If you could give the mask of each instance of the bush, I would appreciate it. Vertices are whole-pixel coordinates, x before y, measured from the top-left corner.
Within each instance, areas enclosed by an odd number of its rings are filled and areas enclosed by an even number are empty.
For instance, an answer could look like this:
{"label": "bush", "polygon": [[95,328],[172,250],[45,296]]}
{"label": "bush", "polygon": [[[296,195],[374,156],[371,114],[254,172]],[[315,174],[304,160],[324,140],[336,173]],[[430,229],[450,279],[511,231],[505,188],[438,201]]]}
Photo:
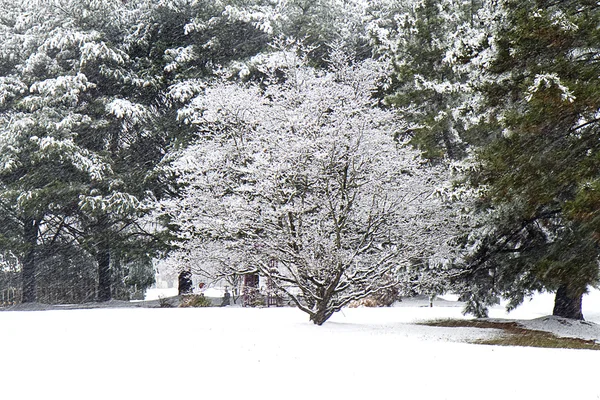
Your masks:
{"label": "bush", "polygon": [[378,306],[384,306],[389,307],[395,302],[399,300],[399,291],[397,286],[392,286],[390,287],[384,288],[375,293],[373,296]]}
{"label": "bush", "polygon": [[397,287],[393,286],[392,287],[384,288],[380,290],[372,295],[362,299],[353,301],[349,305],[350,308],[365,307],[390,307],[394,302],[399,300],[399,292]]}
{"label": "bush", "polygon": [[145,296],[145,295],[144,291],[138,290],[132,293],[130,297],[130,300],[144,300]]}
{"label": "bush", "polygon": [[353,301],[348,304],[349,308],[368,307],[378,307],[380,306],[377,302],[373,297],[368,297],[362,299]]}
{"label": "bush", "polygon": [[266,305],[266,302],[264,296],[258,288],[249,287],[245,287],[243,291],[243,307],[262,307]]}
{"label": "bush", "polygon": [[179,307],[211,307],[212,303],[210,299],[206,298],[203,294],[196,294],[194,295],[186,295],[182,296]]}
{"label": "bush", "polygon": [[173,304],[171,303],[170,298],[167,298],[159,296],[159,298],[158,299],[160,308],[169,308],[173,307]]}

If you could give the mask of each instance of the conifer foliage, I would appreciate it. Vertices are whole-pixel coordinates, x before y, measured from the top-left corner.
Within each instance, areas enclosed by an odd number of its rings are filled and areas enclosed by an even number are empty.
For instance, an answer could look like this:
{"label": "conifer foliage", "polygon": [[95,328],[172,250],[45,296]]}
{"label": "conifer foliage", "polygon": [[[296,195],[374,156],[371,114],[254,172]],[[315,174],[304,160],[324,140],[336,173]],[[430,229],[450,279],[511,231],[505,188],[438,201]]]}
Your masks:
{"label": "conifer foliage", "polygon": [[473,267],[468,275],[473,281],[485,282],[480,286],[472,285],[474,297],[479,289],[488,295],[495,292],[512,300],[511,308],[517,306],[527,294],[540,290],[556,291],[554,315],[582,319],[581,300],[589,285],[598,284],[597,194],[599,166],[598,161],[598,95],[599,86],[598,42],[600,11],[594,2],[505,1],[501,3],[503,12],[493,44],[495,56],[489,66],[487,84],[482,87],[488,118],[497,122],[496,137],[477,154],[481,166],[474,175],[474,181],[484,189],[483,204],[492,211],[483,228],[484,234],[478,238]]}
{"label": "conifer foliage", "polygon": [[21,282],[24,302],[35,302],[48,285],[78,287],[82,298],[104,301],[153,284],[153,261],[169,254],[179,273],[184,265],[238,283],[242,273],[261,273],[319,325],[348,303],[388,288],[433,295],[452,289],[467,301],[467,311],[480,316],[501,297],[508,298],[513,309],[527,296],[539,291],[556,292],[555,315],[582,319],[581,300],[589,286],[599,284],[598,253],[600,191],[599,96],[600,7],[594,1],[434,0],[249,0],[35,0],[24,2],[0,0],[0,231],[0,282]]}
{"label": "conifer foliage", "polygon": [[[151,259],[165,244],[160,223],[149,216],[159,198],[174,194],[172,176],[162,159],[177,138],[185,139],[165,94],[170,85],[177,82],[185,67],[187,75],[204,76],[230,55],[215,44],[207,45],[218,34],[232,39],[230,24],[242,28],[245,24],[222,15],[225,5],[210,7],[199,2],[59,0],[32,2],[16,5],[12,1],[1,2],[7,11],[1,20],[2,40],[0,91],[1,155],[0,196],[4,210],[20,228],[14,251],[19,253],[23,268],[23,302],[36,301],[36,257],[42,253],[39,247],[45,243],[76,247],[90,255],[97,266],[98,300],[110,300],[114,291],[111,287],[127,263],[133,263],[130,271],[137,270],[141,262],[151,269]],[[216,15],[223,17],[207,29],[200,24]],[[196,61],[195,71],[189,69],[189,61]],[[238,52],[236,46],[226,47]]]}
{"label": "conifer foliage", "polygon": [[408,123],[407,130],[401,134],[411,139],[411,144],[423,151],[425,157],[441,161],[446,157],[455,160],[464,158],[468,144],[472,139],[467,134],[468,125],[465,121],[470,112],[470,100],[473,96],[473,87],[469,81],[468,69],[463,66],[466,57],[464,45],[473,39],[468,36],[473,34],[481,18],[478,12],[481,6],[479,1],[429,0],[396,0],[380,2],[372,14],[368,26],[375,53],[380,57],[390,60],[394,68],[389,85],[387,102],[396,106],[399,113]]}

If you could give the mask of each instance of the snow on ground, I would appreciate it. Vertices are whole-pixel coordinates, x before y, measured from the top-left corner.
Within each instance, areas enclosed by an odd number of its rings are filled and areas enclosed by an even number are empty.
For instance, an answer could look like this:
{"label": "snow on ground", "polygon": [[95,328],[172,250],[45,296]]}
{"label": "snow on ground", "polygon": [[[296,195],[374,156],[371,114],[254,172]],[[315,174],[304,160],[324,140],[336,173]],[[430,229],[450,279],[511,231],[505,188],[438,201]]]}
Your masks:
{"label": "snow on ground", "polygon": [[[600,387],[596,382],[600,351],[551,349],[473,345],[463,341],[491,335],[494,331],[469,328],[444,328],[415,325],[415,321],[443,318],[462,318],[460,303],[438,299],[434,308],[426,307],[426,299],[406,300],[394,307],[344,309],[322,327],[312,325],[305,314],[295,308],[271,308],[257,309],[236,307],[196,309],[122,308],[0,312],[0,391],[2,399],[116,399],[326,399],[478,399],[600,399]],[[491,318],[540,319],[551,312],[552,296],[540,295],[508,315],[500,307],[491,311]],[[583,301],[588,321],[600,323],[600,295],[594,292]]]}
{"label": "snow on ground", "polygon": [[600,291],[596,290],[592,290],[589,294],[584,296],[583,303],[583,313],[586,321],[574,321],[556,317],[549,316],[552,311],[554,299],[554,294],[550,293],[546,293],[538,295],[529,300],[526,300],[519,308],[508,314],[503,307],[498,307],[491,310],[489,317],[515,320],[525,327],[531,329],[550,332],[558,336],[565,337],[575,337],[600,342]]}
{"label": "snow on ground", "polygon": [[[145,301],[157,300],[161,298],[166,298],[176,296],[178,295],[178,289],[174,288],[162,289],[159,288],[155,289],[147,289],[145,296]],[[222,298],[224,293],[224,288],[207,288],[203,290],[195,289],[195,293],[203,293],[207,297]]]}
{"label": "snow on ground", "polygon": [[160,298],[164,298],[168,297],[177,296],[178,294],[178,289],[176,288],[157,288],[155,289],[147,289],[145,296],[145,301],[152,300],[156,300]]}

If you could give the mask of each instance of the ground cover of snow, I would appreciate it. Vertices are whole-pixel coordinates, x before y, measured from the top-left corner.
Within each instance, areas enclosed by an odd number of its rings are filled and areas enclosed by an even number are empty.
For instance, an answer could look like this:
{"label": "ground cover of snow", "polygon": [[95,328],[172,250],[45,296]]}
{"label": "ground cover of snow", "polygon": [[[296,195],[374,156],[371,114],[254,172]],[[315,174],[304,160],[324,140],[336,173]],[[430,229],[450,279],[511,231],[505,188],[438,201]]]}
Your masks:
{"label": "ground cover of snow", "polygon": [[160,298],[167,297],[175,296],[179,293],[177,288],[160,289],[156,288],[158,289],[147,289],[145,296],[145,300],[156,300]]}
{"label": "ground cover of snow", "polygon": [[[443,318],[462,318],[460,302],[437,299],[433,308],[426,307],[428,299],[407,299],[391,308],[346,308],[321,327],[312,325],[301,311],[290,307],[257,309],[236,307],[194,309],[130,307],[120,301],[109,304],[110,308],[0,312],[0,395],[2,399],[141,399],[379,399],[599,399],[598,369],[600,352],[588,350],[549,349],[476,345],[465,341],[491,336],[499,332],[472,328],[444,328],[419,325],[414,322]],[[552,308],[552,295],[540,295],[507,315],[501,307],[491,310],[490,318],[526,320],[535,329],[556,330],[568,336],[582,335],[600,341],[600,292],[594,292],[584,299],[585,324],[565,325],[552,318],[545,320]]]}

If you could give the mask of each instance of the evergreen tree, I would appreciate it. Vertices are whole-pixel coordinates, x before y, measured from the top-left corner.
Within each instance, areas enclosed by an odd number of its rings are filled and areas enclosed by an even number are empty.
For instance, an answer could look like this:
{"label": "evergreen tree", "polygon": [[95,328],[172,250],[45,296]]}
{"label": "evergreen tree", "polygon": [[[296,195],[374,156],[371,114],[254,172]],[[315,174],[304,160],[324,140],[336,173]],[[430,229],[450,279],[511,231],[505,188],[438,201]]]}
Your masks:
{"label": "evergreen tree", "polygon": [[[53,2],[32,2],[18,6],[9,1],[1,2],[8,12],[0,22],[2,46],[0,54],[0,121],[2,125],[0,182],[2,205],[21,230],[10,242],[21,256],[23,268],[24,301],[35,301],[36,275],[37,256],[48,253],[39,249],[48,236],[60,252],[59,243],[74,243],[93,257],[98,269],[98,300],[111,299],[113,280],[122,276],[127,265],[151,265],[146,261],[165,247],[168,232],[153,212],[159,199],[176,194],[175,177],[164,158],[170,148],[186,141],[186,126],[177,121],[178,100],[184,89],[193,95],[202,88],[199,80],[207,79],[225,63],[252,55],[266,43],[265,18],[253,16],[236,2],[180,1],[130,1],[61,0]],[[51,256],[54,262],[65,259]]]}
{"label": "evergreen tree", "polygon": [[469,85],[469,73],[462,66],[466,52],[458,47],[465,43],[465,34],[471,35],[481,19],[478,13],[480,6],[479,1],[432,0],[410,1],[380,1],[377,7],[372,7],[369,28],[376,52],[379,56],[390,59],[395,67],[388,90],[391,95],[387,98],[388,103],[395,106],[400,114],[409,124],[408,128],[403,134],[411,139],[411,144],[423,151],[425,157],[438,160],[447,157],[454,160],[464,158],[469,139],[467,130],[470,124],[466,120],[471,110],[469,103],[473,88]]}
{"label": "evergreen tree", "polygon": [[364,59],[371,56],[372,50],[369,44],[365,23],[367,3],[359,0],[292,0],[287,3],[281,13],[281,33],[284,37],[301,41],[306,45],[314,48],[310,57],[318,64],[325,65],[332,51],[332,44],[343,43],[344,50],[358,59]]}
{"label": "evergreen tree", "polygon": [[[152,248],[144,237],[151,236],[139,223],[141,217],[151,209],[150,204],[158,191],[159,176],[153,171],[161,159],[160,146],[164,146],[163,136],[144,125],[150,120],[152,103],[156,101],[160,89],[152,77],[144,76],[122,45],[132,21],[120,15],[130,15],[135,10],[123,8],[122,2],[74,1],[28,4],[5,21],[4,27],[10,34],[3,37],[11,52],[6,54],[3,65],[6,73],[2,83],[3,106],[2,175],[4,204],[19,218],[22,227],[21,240],[27,244],[22,252],[23,276],[23,302],[36,301],[35,278],[38,272],[36,256],[45,253],[37,250],[47,236],[77,242],[94,257],[98,266],[99,300],[109,299],[111,282],[109,253],[111,244],[143,241],[146,248]],[[51,240],[59,252],[61,240]]]}
{"label": "evergreen tree", "polygon": [[19,7],[7,6],[8,12],[2,21],[3,52],[0,63],[3,73],[0,83],[1,111],[0,118],[2,138],[0,142],[0,165],[1,197],[4,209],[18,222],[20,227],[13,241],[15,253],[20,255],[23,274],[23,302],[36,301],[36,258],[42,235],[59,235],[63,230],[65,218],[53,218],[58,215],[68,216],[76,208],[82,185],[104,179],[110,168],[103,156],[83,148],[76,143],[77,132],[87,121],[79,109],[83,95],[95,86],[84,74],[71,72],[70,60],[64,58],[66,54],[52,48],[53,44],[83,41],[90,35],[75,34],[65,35],[55,9],[48,5],[39,4],[35,10],[31,4]]}
{"label": "evergreen tree", "polygon": [[473,239],[473,253],[465,278],[471,281],[469,293],[471,311],[484,313],[486,304],[493,302],[495,294],[511,298],[510,307],[516,307],[526,295],[542,290],[557,292],[553,314],[564,317],[582,319],[581,300],[589,285],[598,284],[598,195],[600,171],[600,147],[598,143],[599,77],[600,10],[595,1],[509,1],[501,2],[503,16],[495,39],[489,43],[494,53],[487,70],[487,83],[482,88],[486,102],[488,127],[496,125],[496,137],[478,153],[479,167],[473,176],[473,182],[483,189],[482,206],[489,212],[482,229]]}

